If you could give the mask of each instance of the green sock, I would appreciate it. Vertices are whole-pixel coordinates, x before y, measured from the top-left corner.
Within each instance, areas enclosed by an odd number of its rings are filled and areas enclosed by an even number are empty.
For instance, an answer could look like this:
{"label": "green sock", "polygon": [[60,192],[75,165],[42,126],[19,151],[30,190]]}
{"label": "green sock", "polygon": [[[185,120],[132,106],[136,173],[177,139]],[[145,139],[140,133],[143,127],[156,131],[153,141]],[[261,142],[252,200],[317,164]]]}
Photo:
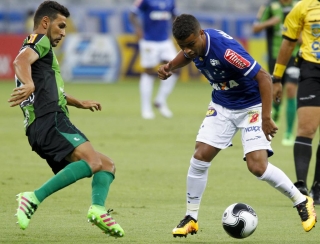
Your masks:
{"label": "green sock", "polygon": [[106,171],[100,171],[96,173],[95,173],[93,177],[92,184],[92,205],[94,205],[105,206],[105,202],[108,194],[110,185],[113,181],[114,180],[114,176],[115,175],[110,172]]}
{"label": "green sock", "polygon": [[287,134],[291,134],[292,133],[295,120],[296,112],[296,98],[289,98],[291,99],[287,99],[286,119],[287,123],[287,131],[286,129]]}
{"label": "green sock", "polygon": [[274,121],[277,122],[279,117],[280,105],[280,104],[273,103],[273,112],[272,116]]}
{"label": "green sock", "polygon": [[75,182],[80,179],[87,177],[91,177],[92,173],[90,166],[83,160],[82,160],[71,163],[55,175],[44,184],[38,189],[34,191],[35,194],[38,200],[41,202],[47,197],[59,190]]}

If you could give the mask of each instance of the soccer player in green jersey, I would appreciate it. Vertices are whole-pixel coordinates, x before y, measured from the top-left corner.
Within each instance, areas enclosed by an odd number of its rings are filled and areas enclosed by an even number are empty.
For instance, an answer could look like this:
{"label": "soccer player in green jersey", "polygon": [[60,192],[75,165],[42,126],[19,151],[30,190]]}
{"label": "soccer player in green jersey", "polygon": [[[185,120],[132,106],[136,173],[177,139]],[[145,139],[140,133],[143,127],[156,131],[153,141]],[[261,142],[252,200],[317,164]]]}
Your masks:
{"label": "soccer player in green jersey", "polygon": [[63,80],[60,74],[60,68],[52,48],[56,46],[66,34],[66,20],[70,14],[67,8],[54,1],[44,1],[38,8],[34,17],[34,32],[25,39],[22,47],[14,62],[16,78],[16,87],[8,100],[11,107],[19,105],[23,112],[26,134],[33,151],[46,160],[55,175],[35,191],[23,192],[17,195],[18,207],[16,216],[21,229],[26,229],[32,216],[43,201],[53,193],[83,178],[93,176],[92,183],[92,203],[88,212],[88,220],[103,230],[106,234],[116,237],[124,237],[124,232],[120,225],[111,217],[110,210],[106,211],[105,204],[110,185],[114,179],[115,167],[111,159],[95,150],[85,135],[70,122],[67,105],[92,111],[101,110],[100,102],[89,100],[79,100],[65,93]]}
{"label": "soccer player in green jersey", "polygon": [[[266,30],[268,58],[268,64],[269,72],[272,73],[281,44],[282,40],[282,28],[284,20],[286,16],[298,1],[288,0],[271,0],[268,4],[261,6],[257,16],[257,21],[254,22],[253,27],[253,32],[256,33]],[[285,84],[287,101],[286,114],[286,131],[283,138],[282,143],[285,146],[292,146],[294,143],[293,128],[296,115],[296,97],[299,72],[299,68],[294,66],[294,58],[299,49],[299,45],[297,45],[290,60],[285,74],[282,79],[282,83]],[[273,119],[276,123],[279,121],[280,103],[273,103]]]}

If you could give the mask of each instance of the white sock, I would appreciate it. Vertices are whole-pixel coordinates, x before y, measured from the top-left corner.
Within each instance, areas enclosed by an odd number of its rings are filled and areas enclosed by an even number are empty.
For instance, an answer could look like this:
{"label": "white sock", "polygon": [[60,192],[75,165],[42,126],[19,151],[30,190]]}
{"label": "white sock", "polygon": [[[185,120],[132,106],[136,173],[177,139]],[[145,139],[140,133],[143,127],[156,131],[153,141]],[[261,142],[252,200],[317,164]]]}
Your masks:
{"label": "white sock", "polygon": [[144,112],[152,112],[152,106],[151,101],[153,89],[154,79],[155,77],[146,73],[142,73],[140,79],[139,87],[140,89],[141,108],[141,110]]}
{"label": "white sock", "polygon": [[290,198],[293,203],[294,206],[306,200],[306,197],[296,188],[292,182],[283,171],[273,165],[269,162],[266,170],[262,176],[260,177],[256,177],[260,180],[262,180],[267,182],[276,189],[282,193],[289,198]]}
{"label": "white sock", "polygon": [[188,171],[187,180],[187,210],[186,215],[190,215],[192,217],[197,220],[198,218],[198,213],[202,196],[204,192],[207,183],[208,173],[208,168],[210,167],[211,163],[198,160],[193,157],[192,157],[190,161],[190,166]]}
{"label": "white sock", "polygon": [[178,75],[174,74],[166,80],[162,80],[160,81],[160,85],[155,101],[155,103],[162,105],[166,105],[167,98],[171,93],[172,92],[178,78]]}

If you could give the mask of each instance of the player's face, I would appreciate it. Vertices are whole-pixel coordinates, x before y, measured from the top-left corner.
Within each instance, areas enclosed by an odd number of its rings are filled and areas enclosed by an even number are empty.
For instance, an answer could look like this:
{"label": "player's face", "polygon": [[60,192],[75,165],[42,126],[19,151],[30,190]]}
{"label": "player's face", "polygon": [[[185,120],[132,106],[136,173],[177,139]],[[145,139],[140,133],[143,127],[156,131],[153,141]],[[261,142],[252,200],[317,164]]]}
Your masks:
{"label": "player's face", "polygon": [[55,20],[51,21],[47,32],[47,35],[49,39],[52,46],[54,47],[58,46],[57,45],[64,36],[65,38],[66,31],[65,33],[66,25],[66,17],[62,15],[58,14],[57,13],[57,17]]}
{"label": "player's face", "polygon": [[206,41],[205,34],[203,30],[200,30],[198,34],[195,35],[193,32],[190,36],[183,40],[177,40],[177,43],[181,49],[189,58],[193,59],[199,56],[203,56],[205,53]]}

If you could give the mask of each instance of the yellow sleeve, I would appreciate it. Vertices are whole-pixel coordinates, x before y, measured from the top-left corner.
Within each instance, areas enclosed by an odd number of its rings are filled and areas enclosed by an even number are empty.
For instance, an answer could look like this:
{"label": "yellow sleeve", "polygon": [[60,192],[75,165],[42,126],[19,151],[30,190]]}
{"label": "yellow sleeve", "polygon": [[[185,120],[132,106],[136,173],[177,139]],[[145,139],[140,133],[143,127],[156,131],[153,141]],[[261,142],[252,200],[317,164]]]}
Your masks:
{"label": "yellow sleeve", "polygon": [[304,19],[304,9],[305,9],[304,5],[304,1],[299,1],[289,13],[286,17],[285,20],[283,28],[282,35],[287,37],[290,39],[294,40],[298,40],[300,36],[301,31],[303,27]]}

